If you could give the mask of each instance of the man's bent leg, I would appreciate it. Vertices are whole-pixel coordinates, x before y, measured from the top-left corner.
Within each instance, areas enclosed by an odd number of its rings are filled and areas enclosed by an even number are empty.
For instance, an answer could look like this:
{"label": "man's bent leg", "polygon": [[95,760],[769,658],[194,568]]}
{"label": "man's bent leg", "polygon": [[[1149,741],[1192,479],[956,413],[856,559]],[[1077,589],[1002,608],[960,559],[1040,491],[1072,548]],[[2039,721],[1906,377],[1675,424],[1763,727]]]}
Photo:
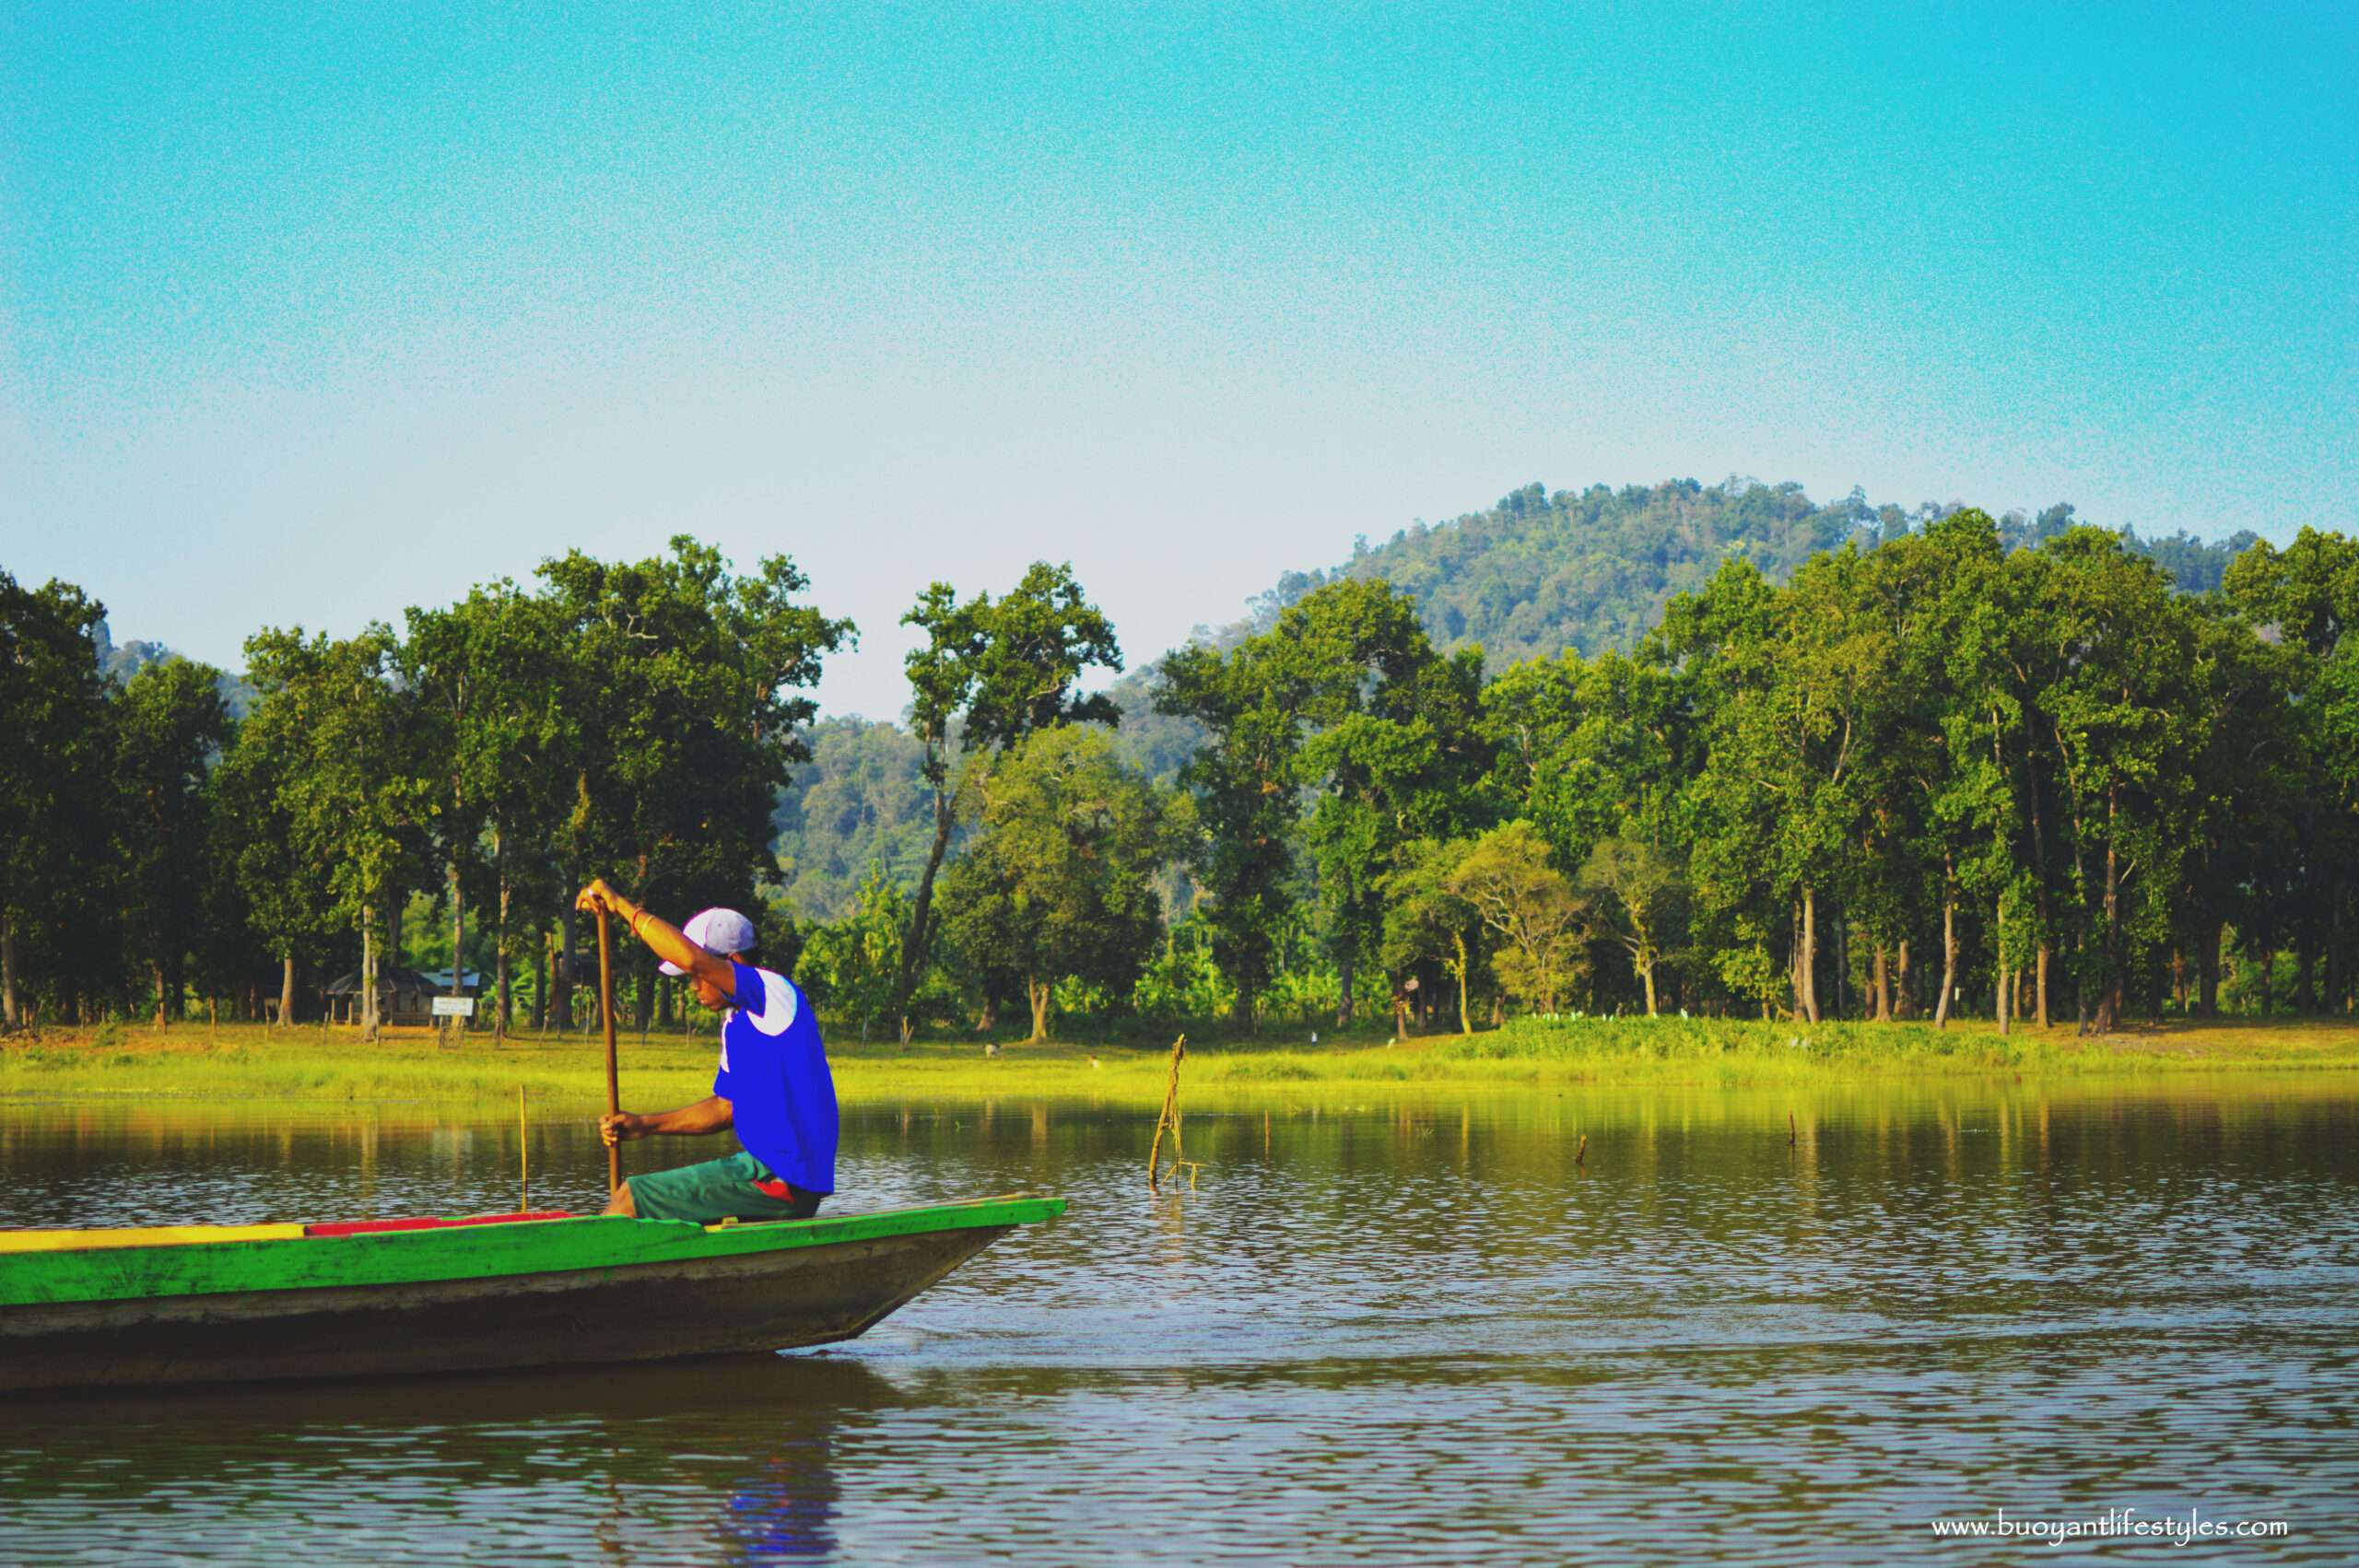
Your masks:
{"label": "man's bent leg", "polygon": [[613,1193],[602,1214],[637,1217],[638,1213],[630,1181],[628,1177]]}
{"label": "man's bent leg", "polygon": [[760,1184],[776,1182],[771,1174],[749,1154],[742,1153],[688,1166],[639,1174],[630,1179],[634,1214],[642,1219],[687,1221],[706,1225],[727,1220],[762,1221],[806,1218],[817,1208],[819,1196],[789,1189],[785,1197],[772,1192]]}

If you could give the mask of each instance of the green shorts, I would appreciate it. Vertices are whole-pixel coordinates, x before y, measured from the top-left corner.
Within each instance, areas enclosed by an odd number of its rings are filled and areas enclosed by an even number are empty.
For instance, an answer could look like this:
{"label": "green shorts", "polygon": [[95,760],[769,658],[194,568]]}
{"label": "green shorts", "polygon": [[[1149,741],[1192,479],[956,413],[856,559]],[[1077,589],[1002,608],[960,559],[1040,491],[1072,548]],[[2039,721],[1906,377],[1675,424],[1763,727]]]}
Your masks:
{"label": "green shorts", "polygon": [[[647,1219],[681,1220],[708,1224],[729,1219],[761,1221],[810,1218],[816,1212],[824,1196],[784,1184],[750,1153],[741,1152],[727,1157],[628,1177],[637,1214]],[[778,1197],[764,1185],[786,1194]]]}

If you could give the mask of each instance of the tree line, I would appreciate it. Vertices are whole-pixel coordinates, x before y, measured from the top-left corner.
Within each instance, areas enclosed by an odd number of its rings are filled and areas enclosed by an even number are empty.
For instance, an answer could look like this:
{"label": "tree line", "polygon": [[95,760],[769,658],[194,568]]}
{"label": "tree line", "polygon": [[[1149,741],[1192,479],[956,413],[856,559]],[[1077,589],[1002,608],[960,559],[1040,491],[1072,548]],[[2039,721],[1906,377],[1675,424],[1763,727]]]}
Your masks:
{"label": "tree line", "polygon": [[[1970,509],[1906,521],[1802,558],[1781,582],[1735,551],[1625,649],[1555,652],[1490,670],[1479,647],[1442,645],[1409,591],[1374,576],[1305,582],[1244,635],[1198,640],[1116,688],[1188,741],[1168,775],[1122,744],[1118,702],[1091,685],[1123,670],[1114,629],[1066,568],[1038,564],[1001,596],[933,584],[909,611],[912,832],[823,919],[787,903],[798,870],[773,853],[780,790],[808,756],[819,658],[854,638],[783,557],[744,576],[692,539],[649,561],[609,565],[579,554],[346,639],[269,628],[246,644],[252,710],[233,721],[214,671],[181,659],[101,672],[99,607],[74,587],[0,581],[0,997],[8,1022],[149,1013],[167,1022],[201,1004],[296,1020],[330,971],[358,967],[363,1026],[372,1026],[379,964],[429,946],[487,971],[489,1018],[572,1025],[582,962],[567,894],[596,872],[667,909],[729,902],[757,914],[770,961],[792,967],[833,1022],[878,1037],[931,1030],[1178,1019],[1470,1030],[1516,1012],[1731,1012],[1797,1018],[2069,1020],[2103,1031],[2135,1013],[2346,1009],[2353,1000],[2352,809],[2359,803],[2359,684],[2341,631],[2359,612],[2359,544],[2307,529],[2284,550],[2254,540],[2193,593],[2125,536],[2044,516],[2036,531]],[[624,992],[641,1029],[669,1014],[670,995],[634,953]]]}
{"label": "tree line", "polygon": [[[580,965],[569,893],[605,870],[678,902],[748,902],[769,867],[769,809],[801,750],[821,656],[851,637],[851,626],[801,602],[808,583],[782,556],[737,577],[714,551],[683,537],[664,557],[612,565],[575,553],[545,564],[532,591],[505,580],[346,638],[270,627],[246,642],[251,711],[233,723],[217,672],[184,659],[147,663],[119,682],[103,677],[91,655],[101,608],[69,584],[29,590],[0,573],[0,694],[10,740],[0,763],[0,1004],[8,1022],[131,1013],[142,989],[159,1023],[182,1015],[192,994],[291,1023],[329,969],[358,965],[359,1022],[376,1029],[380,963],[416,895],[439,892],[455,962],[482,957],[504,1028],[523,954],[540,1011],[567,1026]],[[642,1012],[656,993],[642,974],[636,989]]]}

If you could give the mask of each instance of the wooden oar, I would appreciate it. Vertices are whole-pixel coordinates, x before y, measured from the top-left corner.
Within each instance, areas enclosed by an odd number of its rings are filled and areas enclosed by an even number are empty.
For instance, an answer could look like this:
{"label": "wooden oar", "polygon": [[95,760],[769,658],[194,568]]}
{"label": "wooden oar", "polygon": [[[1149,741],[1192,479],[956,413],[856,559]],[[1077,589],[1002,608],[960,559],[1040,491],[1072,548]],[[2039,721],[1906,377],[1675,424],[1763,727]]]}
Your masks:
{"label": "wooden oar", "polygon": [[[614,1001],[607,911],[601,906],[597,921],[601,1012],[605,1056],[607,1113],[612,1116],[619,1113],[619,1102]],[[622,1181],[619,1142],[609,1143],[607,1150],[610,1193],[619,1190]]]}

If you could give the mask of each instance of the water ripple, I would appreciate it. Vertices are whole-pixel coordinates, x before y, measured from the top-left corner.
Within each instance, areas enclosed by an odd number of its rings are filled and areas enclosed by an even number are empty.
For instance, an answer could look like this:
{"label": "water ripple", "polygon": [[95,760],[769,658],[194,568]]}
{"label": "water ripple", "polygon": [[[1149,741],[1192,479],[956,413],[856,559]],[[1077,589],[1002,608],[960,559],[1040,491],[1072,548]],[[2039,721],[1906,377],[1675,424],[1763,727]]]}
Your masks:
{"label": "water ripple", "polygon": [[[0,1558],[27,1562],[584,1562],[1361,1560],[1857,1562],[1922,1549],[1933,1516],[2095,1515],[2109,1507],[2292,1520],[2268,1561],[2349,1562],[2359,1520],[2359,1105],[2348,1088],[2231,1094],[1970,1093],[1786,1098],[1561,1095],[1191,1115],[1189,1152],[1207,1162],[1198,1193],[1150,1196],[1140,1176],[1148,1122],[1102,1106],[1023,1104],[859,1108],[847,1116],[846,1208],[1037,1188],[1074,1200],[1065,1221],[1008,1239],[856,1344],[819,1353],[616,1371],[60,1401],[15,1407],[0,1428]],[[397,1108],[297,1117],[197,1107],[0,1109],[0,1223],[282,1220],[496,1209],[517,1200],[514,1124],[448,1125]],[[604,1164],[585,1126],[542,1124],[530,1132],[534,1202],[594,1207]]]}

